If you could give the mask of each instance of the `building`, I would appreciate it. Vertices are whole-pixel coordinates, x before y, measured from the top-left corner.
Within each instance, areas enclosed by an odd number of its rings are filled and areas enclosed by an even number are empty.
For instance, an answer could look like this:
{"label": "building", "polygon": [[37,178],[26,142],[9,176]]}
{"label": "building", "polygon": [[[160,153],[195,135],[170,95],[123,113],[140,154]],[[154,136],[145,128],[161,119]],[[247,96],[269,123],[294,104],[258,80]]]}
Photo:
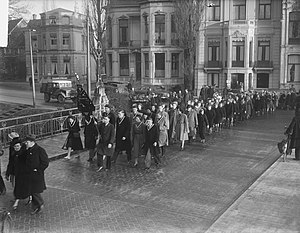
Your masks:
{"label": "building", "polygon": [[27,24],[25,20],[21,18],[17,19],[11,20],[8,23],[8,43],[7,47],[0,48],[0,79],[5,80],[25,80],[26,75],[25,54],[25,45],[24,28],[26,28]]}
{"label": "building", "polygon": [[282,32],[281,25],[282,1],[274,0],[255,0],[251,1],[243,0],[209,0],[210,4],[205,9],[205,13],[202,27],[200,31],[198,41],[197,62],[195,82],[197,91],[199,91],[203,85],[215,85],[220,88],[225,88],[236,89],[243,88],[244,90],[259,89],[278,89],[283,81],[281,75],[281,65],[282,63],[280,53]]}
{"label": "building", "polygon": [[281,61],[280,84],[280,89],[289,89],[293,84],[298,92],[300,89],[300,14],[299,1],[295,3],[295,2],[287,0],[283,0],[282,3],[282,22],[281,26],[282,30],[281,47]]}
{"label": "building", "polygon": [[183,60],[183,51],[178,46],[172,14],[175,11],[171,0],[112,0],[110,5],[108,15],[107,32],[106,68],[107,76],[114,81],[129,81],[144,85],[152,85],[167,86],[182,85],[184,81],[182,68]]}
{"label": "building", "polygon": [[[77,74],[86,81],[87,67],[87,54],[86,41],[85,18],[82,14],[59,8],[39,14],[41,19],[37,19],[35,15],[34,15],[33,19],[28,22],[28,26],[25,34],[26,38],[26,58],[27,80],[31,77],[30,36],[31,36],[33,55],[33,64],[34,76],[37,81],[50,76],[53,77],[73,77]],[[91,80],[95,81],[96,79],[95,75],[96,69],[95,63],[92,59],[91,64]]]}

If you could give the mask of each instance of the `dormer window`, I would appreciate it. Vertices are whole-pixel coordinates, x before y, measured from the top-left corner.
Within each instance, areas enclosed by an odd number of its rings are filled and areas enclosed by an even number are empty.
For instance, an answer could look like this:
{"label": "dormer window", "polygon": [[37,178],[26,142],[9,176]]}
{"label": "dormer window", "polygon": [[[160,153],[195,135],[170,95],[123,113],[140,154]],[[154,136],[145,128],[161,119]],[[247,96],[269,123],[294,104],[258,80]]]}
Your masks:
{"label": "dormer window", "polygon": [[55,21],[57,20],[56,17],[57,16],[51,16],[49,17],[50,21],[51,26],[52,25],[56,25],[57,22]]}

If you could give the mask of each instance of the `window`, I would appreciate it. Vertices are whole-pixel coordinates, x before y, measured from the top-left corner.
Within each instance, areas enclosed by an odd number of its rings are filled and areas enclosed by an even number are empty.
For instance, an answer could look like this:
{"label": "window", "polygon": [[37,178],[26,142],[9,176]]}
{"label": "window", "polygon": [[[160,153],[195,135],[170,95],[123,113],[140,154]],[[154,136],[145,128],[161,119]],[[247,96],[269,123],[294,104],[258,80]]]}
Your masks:
{"label": "window", "polygon": [[257,88],[268,88],[269,86],[269,73],[257,73]]}
{"label": "window", "polygon": [[219,61],[220,59],[220,42],[218,41],[209,41],[208,44],[208,61]]}
{"label": "window", "polygon": [[71,73],[70,70],[70,57],[65,57],[63,58],[64,64],[64,74],[70,74]]}
{"label": "window", "polygon": [[179,76],[179,53],[172,53],[171,56],[171,76]]}
{"label": "window", "polygon": [[210,5],[208,8],[208,20],[215,21],[219,21],[220,19],[220,0],[211,0],[209,1]]}
{"label": "window", "polygon": [[219,85],[219,73],[208,73],[208,81],[207,79],[208,83],[207,81],[208,86],[214,86],[214,85],[218,87]]}
{"label": "window", "polygon": [[288,58],[288,82],[295,82],[295,81],[299,82],[300,80],[300,55],[289,55]]}
{"label": "window", "polygon": [[85,36],[83,35],[81,35],[81,41],[82,51],[84,51],[86,46],[85,43]]}
{"label": "window", "polygon": [[258,61],[269,61],[270,59],[270,41],[258,41]]}
{"label": "window", "polygon": [[128,19],[120,19],[119,22],[119,43],[120,47],[125,47],[129,45],[128,40]]}
{"label": "window", "polygon": [[70,23],[70,17],[68,16],[63,16],[62,19],[62,24],[67,25],[71,24]]}
{"label": "window", "polygon": [[259,5],[259,19],[271,19],[271,0],[260,0]]}
{"label": "window", "polygon": [[232,46],[233,51],[232,52],[232,67],[244,67],[244,41],[233,41]]}
{"label": "window", "polygon": [[39,73],[38,70],[38,63],[37,58],[33,58],[33,64],[34,70],[34,74],[38,74]]}
{"label": "window", "polygon": [[107,28],[108,42],[108,46],[111,47],[112,47],[112,21],[110,17],[108,17],[107,24]]}
{"label": "window", "polygon": [[300,12],[291,12],[289,15],[289,44],[300,44]]}
{"label": "window", "polygon": [[166,44],[165,43],[165,15],[159,14],[161,15],[155,15],[155,44],[162,45]]}
{"label": "window", "polygon": [[52,25],[56,25],[56,16],[51,16],[49,18],[51,26]]}
{"label": "window", "polygon": [[112,59],[112,54],[108,54],[108,76],[112,76],[112,62],[113,64]]}
{"label": "window", "polygon": [[68,33],[63,33],[63,42],[62,40],[63,43],[61,44],[69,46],[70,44],[70,34]]}
{"label": "window", "polygon": [[56,75],[54,74],[58,74],[57,65],[58,64],[57,57],[51,57],[51,74]]}
{"label": "window", "polygon": [[129,54],[122,54],[118,55],[120,56],[120,75],[123,76],[129,76]]}
{"label": "window", "polygon": [[175,15],[171,15],[171,44],[174,45],[179,45],[179,41],[176,28],[176,24]]}
{"label": "window", "polygon": [[55,33],[50,33],[50,45],[53,46],[57,45],[57,34]]}
{"label": "window", "polygon": [[148,53],[144,53],[145,65],[145,77],[149,77],[149,54]]}
{"label": "window", "polygon": [[148,46],[149,44],[149,27],[148,16],[147,14],[143,14],[144,22],[144,34],[145,32],[144,37],[143,45],[145,46]]}
{"label": "window", "polygon": [[32,35],[34,36],[31,36],[32,46],[32,48],[34,51],[38,50],[38,39],[36,35]]}
{"label": "window", "polygon": [[155,77],[164,77],[165,75],[165,53],[155,53]]}
{"label": "window", "polygon": [[239,20],[245,20],[246,18],[246,0],[234,0],[233,4],[234,12],[234,19]]}

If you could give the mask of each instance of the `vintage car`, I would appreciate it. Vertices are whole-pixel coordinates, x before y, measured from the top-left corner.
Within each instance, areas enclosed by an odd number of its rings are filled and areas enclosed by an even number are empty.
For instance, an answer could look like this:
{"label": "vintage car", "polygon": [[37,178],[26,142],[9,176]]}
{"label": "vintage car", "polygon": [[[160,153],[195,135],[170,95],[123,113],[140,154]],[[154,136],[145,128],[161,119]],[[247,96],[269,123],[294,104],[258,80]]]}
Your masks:
{"label": "vintage car", "polygon": [[66,101],[64,100],[69,100],[76,101],[77,95],[76,88],[75,90],[72,86],[72,80],[64,79],[52,78],[54,79],[49,79],[45,82],[42,82],[42,85],[40,89],[40,93],[44,93],[44,98],[45,102],[49,102],[52,99],[57,99],[59,103],[63,103]]}

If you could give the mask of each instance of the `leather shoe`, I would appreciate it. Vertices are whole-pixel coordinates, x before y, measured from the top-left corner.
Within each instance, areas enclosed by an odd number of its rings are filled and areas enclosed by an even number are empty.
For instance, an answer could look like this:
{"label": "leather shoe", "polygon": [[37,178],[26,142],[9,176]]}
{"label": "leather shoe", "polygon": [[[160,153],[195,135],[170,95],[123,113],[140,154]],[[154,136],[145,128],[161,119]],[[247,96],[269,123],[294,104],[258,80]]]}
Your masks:
{"label": "leather shoe", "polygon": [[42,204],[41,206],[34,209],[31,213],[31,215],[35,215],[36,214],[41,213],[44,207]]}

